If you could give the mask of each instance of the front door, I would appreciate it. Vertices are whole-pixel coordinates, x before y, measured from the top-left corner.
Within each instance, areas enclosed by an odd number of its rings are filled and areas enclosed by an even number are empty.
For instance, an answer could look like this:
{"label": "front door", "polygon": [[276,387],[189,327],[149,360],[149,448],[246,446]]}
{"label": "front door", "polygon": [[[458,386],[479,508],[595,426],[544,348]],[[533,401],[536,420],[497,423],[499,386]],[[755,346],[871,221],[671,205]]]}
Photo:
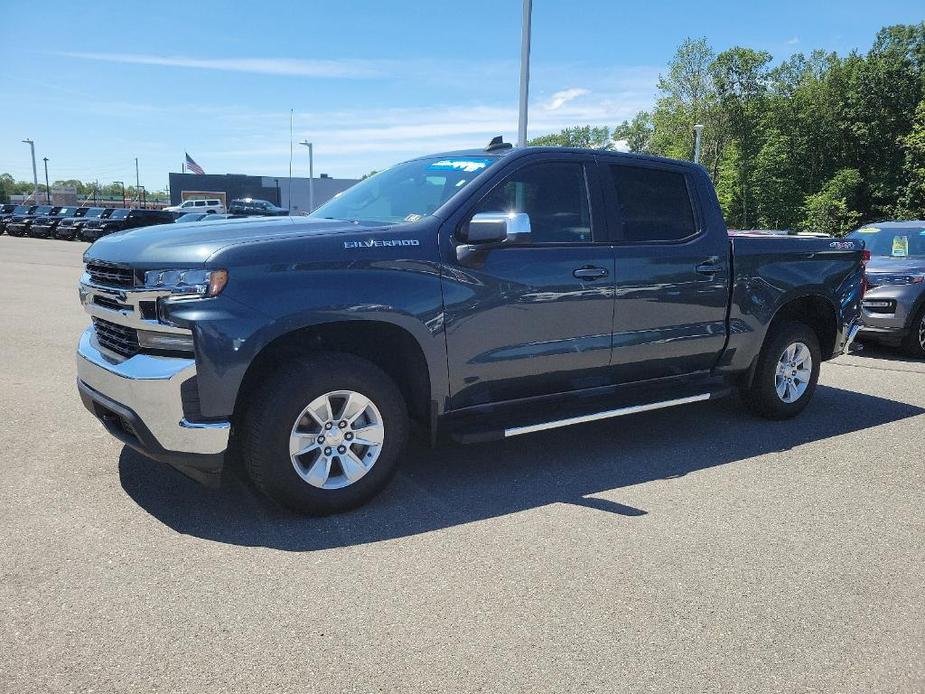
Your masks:
{"label": "front door", "polygon": [[490,188],[464,216],[460,228],[477,212],[526,212],[532,228],[527,240],[479,252],[475,259],[459,260],[452,245],[444,275],[445,326],[450,382],[450,409],[564,391],[605,383],[611,352],[614,262],[602,214],[598,210],[599,193],[594,162],[587,156],[562,154],[531,157]]}

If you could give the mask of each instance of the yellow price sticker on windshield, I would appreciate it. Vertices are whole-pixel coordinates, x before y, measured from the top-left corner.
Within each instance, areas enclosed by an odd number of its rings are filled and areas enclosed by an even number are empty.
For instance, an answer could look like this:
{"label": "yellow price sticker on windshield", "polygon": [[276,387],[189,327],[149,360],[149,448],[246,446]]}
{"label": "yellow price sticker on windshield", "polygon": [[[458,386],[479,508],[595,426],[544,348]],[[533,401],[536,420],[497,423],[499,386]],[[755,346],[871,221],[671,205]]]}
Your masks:
{"label": "yellow price sticker on windshield", "polygon": [[898,235],[893,237],[892,250],[892,256],[897,257],[906,257],[909,253],[909,241],[908,236],[902,235]]}

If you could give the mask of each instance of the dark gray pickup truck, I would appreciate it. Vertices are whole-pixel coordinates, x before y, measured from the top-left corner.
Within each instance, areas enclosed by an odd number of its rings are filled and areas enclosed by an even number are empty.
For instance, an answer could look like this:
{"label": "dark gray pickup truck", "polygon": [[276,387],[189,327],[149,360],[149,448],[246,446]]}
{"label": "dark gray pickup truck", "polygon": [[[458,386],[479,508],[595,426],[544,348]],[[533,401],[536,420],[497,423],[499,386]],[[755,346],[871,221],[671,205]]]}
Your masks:
{"label": "dark gray pickup truck", "polygon": [[87,250],[79,296],[93,323],[81,337],[77,355],[79,391],[87,408],[123,443],[207,483],[222,473],[227,450],[236,451],[256,485],[282,504],[313,515],[340,511],[363,503],[381,490],[399,465],[409,429],[466,442],[509,437],[648,410],[701,402],[736,391],[760,415],[783,419],[801,412],[813,395],[821,362],[844,352],[856,333],[863,290],[864,242],[823,238],[729,236],[710,179],[698,165],[650,157],[565,148],[522,148],[493,142],[487,149],[422,157],[395,166],[354,186],[307,217],[223,220],[137,229],[106,236]]}

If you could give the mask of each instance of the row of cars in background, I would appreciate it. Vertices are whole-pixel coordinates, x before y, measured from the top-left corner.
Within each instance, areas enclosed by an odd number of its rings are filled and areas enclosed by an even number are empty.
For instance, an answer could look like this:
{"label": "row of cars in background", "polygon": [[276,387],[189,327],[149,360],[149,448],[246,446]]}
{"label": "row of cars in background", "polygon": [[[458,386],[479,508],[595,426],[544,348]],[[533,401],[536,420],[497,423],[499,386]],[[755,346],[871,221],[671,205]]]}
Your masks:
{"label": "row of cars in background", "polygon": [[288,210],[278,207],[267,201],[249,198],[232,200],[226,213],[223,205],[203,205],[202,209],[189,205],[189,211],[183,205],[161,210],[137,208],[118,208],[5,204],[0,207],[0,232],[13,236],[87,241],[91,242],[110,233],[134,228],[179,222],[194,222],[234,217],[263,216],[279,216],[288,214]]}

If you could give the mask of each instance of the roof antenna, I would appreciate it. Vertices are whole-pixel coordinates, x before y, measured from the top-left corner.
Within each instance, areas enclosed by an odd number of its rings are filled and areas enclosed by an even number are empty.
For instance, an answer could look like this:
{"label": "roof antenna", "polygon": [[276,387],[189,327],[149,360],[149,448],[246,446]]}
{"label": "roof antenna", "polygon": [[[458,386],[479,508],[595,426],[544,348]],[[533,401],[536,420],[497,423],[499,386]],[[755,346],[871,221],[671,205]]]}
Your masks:
{"label": "roof antenna", "polygon": [[492,139],[484,151],[490,152],[491,151],[506,149],[511,149],[513,144],[503,142],[503,137],[500,135],[493,137]]}

